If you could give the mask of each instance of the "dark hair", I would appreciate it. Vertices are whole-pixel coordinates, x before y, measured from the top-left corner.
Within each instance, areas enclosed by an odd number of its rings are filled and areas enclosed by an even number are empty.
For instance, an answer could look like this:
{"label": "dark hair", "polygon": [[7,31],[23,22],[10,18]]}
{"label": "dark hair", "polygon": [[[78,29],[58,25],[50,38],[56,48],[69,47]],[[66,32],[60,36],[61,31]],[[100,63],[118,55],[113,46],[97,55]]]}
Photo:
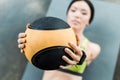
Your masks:
{"label": "dark hair", "polygon": [[90,23],[91,23],[94,17],[94,7],[92,3],[88,0],[72,0],[67,9],[67,14],[72,4],[77,1],[84,1],[89,5],[91,12],[91,16],[89,22]]}

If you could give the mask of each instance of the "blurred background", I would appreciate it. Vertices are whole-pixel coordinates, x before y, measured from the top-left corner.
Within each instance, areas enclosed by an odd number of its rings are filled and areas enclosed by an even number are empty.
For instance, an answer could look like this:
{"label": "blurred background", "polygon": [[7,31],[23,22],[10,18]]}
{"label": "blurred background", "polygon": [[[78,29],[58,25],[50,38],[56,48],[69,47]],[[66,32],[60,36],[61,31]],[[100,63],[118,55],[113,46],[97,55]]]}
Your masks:
{"label": "blurred background", "polygon": [[[17,44],[17,39],[18,33],[23,32],[25,31],[25,27],[26,23],[31,22],[40,17],[44,17],[46,14],[49,8],[49,6],[52,1],[53,0],[0,0],[0,80],[21,80],[22,75],[24,71],[27,61],[24,55],[20,53],[20,49],[19,51]],[[114,78],[119,77],[118,75],[120,75],[120,68],[119,70],[120,64],[120,60],[119,58],[117,63],[118,63],[116,67]],[[109,2],[111,3],[120,4],[120,0],[100,0],[103,1]],[[120,58],[120,55],[119,56]]]}

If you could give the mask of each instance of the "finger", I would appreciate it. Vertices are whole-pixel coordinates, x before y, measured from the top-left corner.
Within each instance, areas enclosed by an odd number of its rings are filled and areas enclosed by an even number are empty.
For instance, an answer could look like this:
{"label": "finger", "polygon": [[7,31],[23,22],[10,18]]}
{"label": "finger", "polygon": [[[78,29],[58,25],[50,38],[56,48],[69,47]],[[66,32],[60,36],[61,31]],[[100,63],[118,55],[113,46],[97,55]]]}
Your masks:
{"label": "finger", "polygon": [[73,66],[73,65],[64,66],[60,65],[59,67],[62,69],[67,69]]}
{"label": "finger", "polygon": [[27,41],[23,38],[19,38],[21,39],[18,39],[17,43],[18,41],[18,44],[25,43]]}
{"label": "finger", "polygon": [[79,47],[74,44],[70,42],[69,44],[70,46],[74,51],[77,55],[82,56],[82,52]]}
{"label": "finger", "polygon": [[65,47],[65,51],[70,57],[71,55],[71,57],[74,61],[79,62],[80,61],[80,57],[71,51],[70,49],[66,48]]}
{"label": "finger", "polygon": [[75,65],[77,62],[69,59],[68,57],[64,56],[61,58],[70,65]]}
{"label": "finger", "polygon": [[26,47],[25,46],[24,44],[20,44],[19,43],[18,48],[22,49]]}
{"label": "finger", "polygon": [[27,23],[26,28],[30,27],[30,23]]}
{"label": "finger", "polygon": [[18,36],[18,38],[23,38],[27,35],[24,33],[19,33]]}
{"label": "finger", "polygon": [[78,47],[80,44],[80,39],[79,35],[76,35],[77,45]]}
{"label": "finger", "polygon": [[24,53],[24,50],[22,49],[19,51],[22,53]]}

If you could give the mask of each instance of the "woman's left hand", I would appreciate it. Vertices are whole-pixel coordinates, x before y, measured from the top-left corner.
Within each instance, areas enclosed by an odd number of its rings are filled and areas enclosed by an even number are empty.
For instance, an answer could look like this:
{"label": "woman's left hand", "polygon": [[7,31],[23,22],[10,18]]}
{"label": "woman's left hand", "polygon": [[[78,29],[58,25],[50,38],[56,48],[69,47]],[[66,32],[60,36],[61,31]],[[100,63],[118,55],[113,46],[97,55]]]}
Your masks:
{"label": "woman's left hand", "polygon": [[[69,45],[73,49],[73,51],[68,48],[66,48],[64,49],[66,53],[69,55],[73,60],[69,59],[67,56],[64,55],[62,58],[66,62],[69,64],[68,66],[63,66],[61,65],[60,68],[65,69],[70,67],[80,62],[79,62],[83,54],[82,54],[82,52],[81,50],[80,47],[78,47],[78,46],[70,42]],[[73,51],[75,51],[73,52]]]}

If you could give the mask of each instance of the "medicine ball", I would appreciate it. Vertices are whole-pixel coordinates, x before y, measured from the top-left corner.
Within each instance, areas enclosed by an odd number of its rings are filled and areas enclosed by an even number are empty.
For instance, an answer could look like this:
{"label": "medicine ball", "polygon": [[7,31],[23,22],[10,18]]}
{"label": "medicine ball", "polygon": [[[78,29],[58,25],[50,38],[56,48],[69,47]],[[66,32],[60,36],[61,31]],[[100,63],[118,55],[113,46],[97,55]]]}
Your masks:
{"label": "medicine ball", "polygon": [[44,17],[36,20],[32,23],[31,24],[26,30],[25,33],[27,34],[26,39],[25,47],[24,52],[25,50],[25,56],[27,57],[28,61],[32,63],[35,66],[41,69],[46,70],[51,70],[58,69],[60,65],[64,65],[64,66],[68,64],[62,59],[63,54],[64,55],[65,55],[71,59],[73,59],[64,51],[64,47],[65,49],[66,47],[72,50],[70,46],[67,44],[70,42],[74,42],[72,43],[76,44],[76,38],[74,33],[71,27],[64,21],[58,18],[54,17]]}

